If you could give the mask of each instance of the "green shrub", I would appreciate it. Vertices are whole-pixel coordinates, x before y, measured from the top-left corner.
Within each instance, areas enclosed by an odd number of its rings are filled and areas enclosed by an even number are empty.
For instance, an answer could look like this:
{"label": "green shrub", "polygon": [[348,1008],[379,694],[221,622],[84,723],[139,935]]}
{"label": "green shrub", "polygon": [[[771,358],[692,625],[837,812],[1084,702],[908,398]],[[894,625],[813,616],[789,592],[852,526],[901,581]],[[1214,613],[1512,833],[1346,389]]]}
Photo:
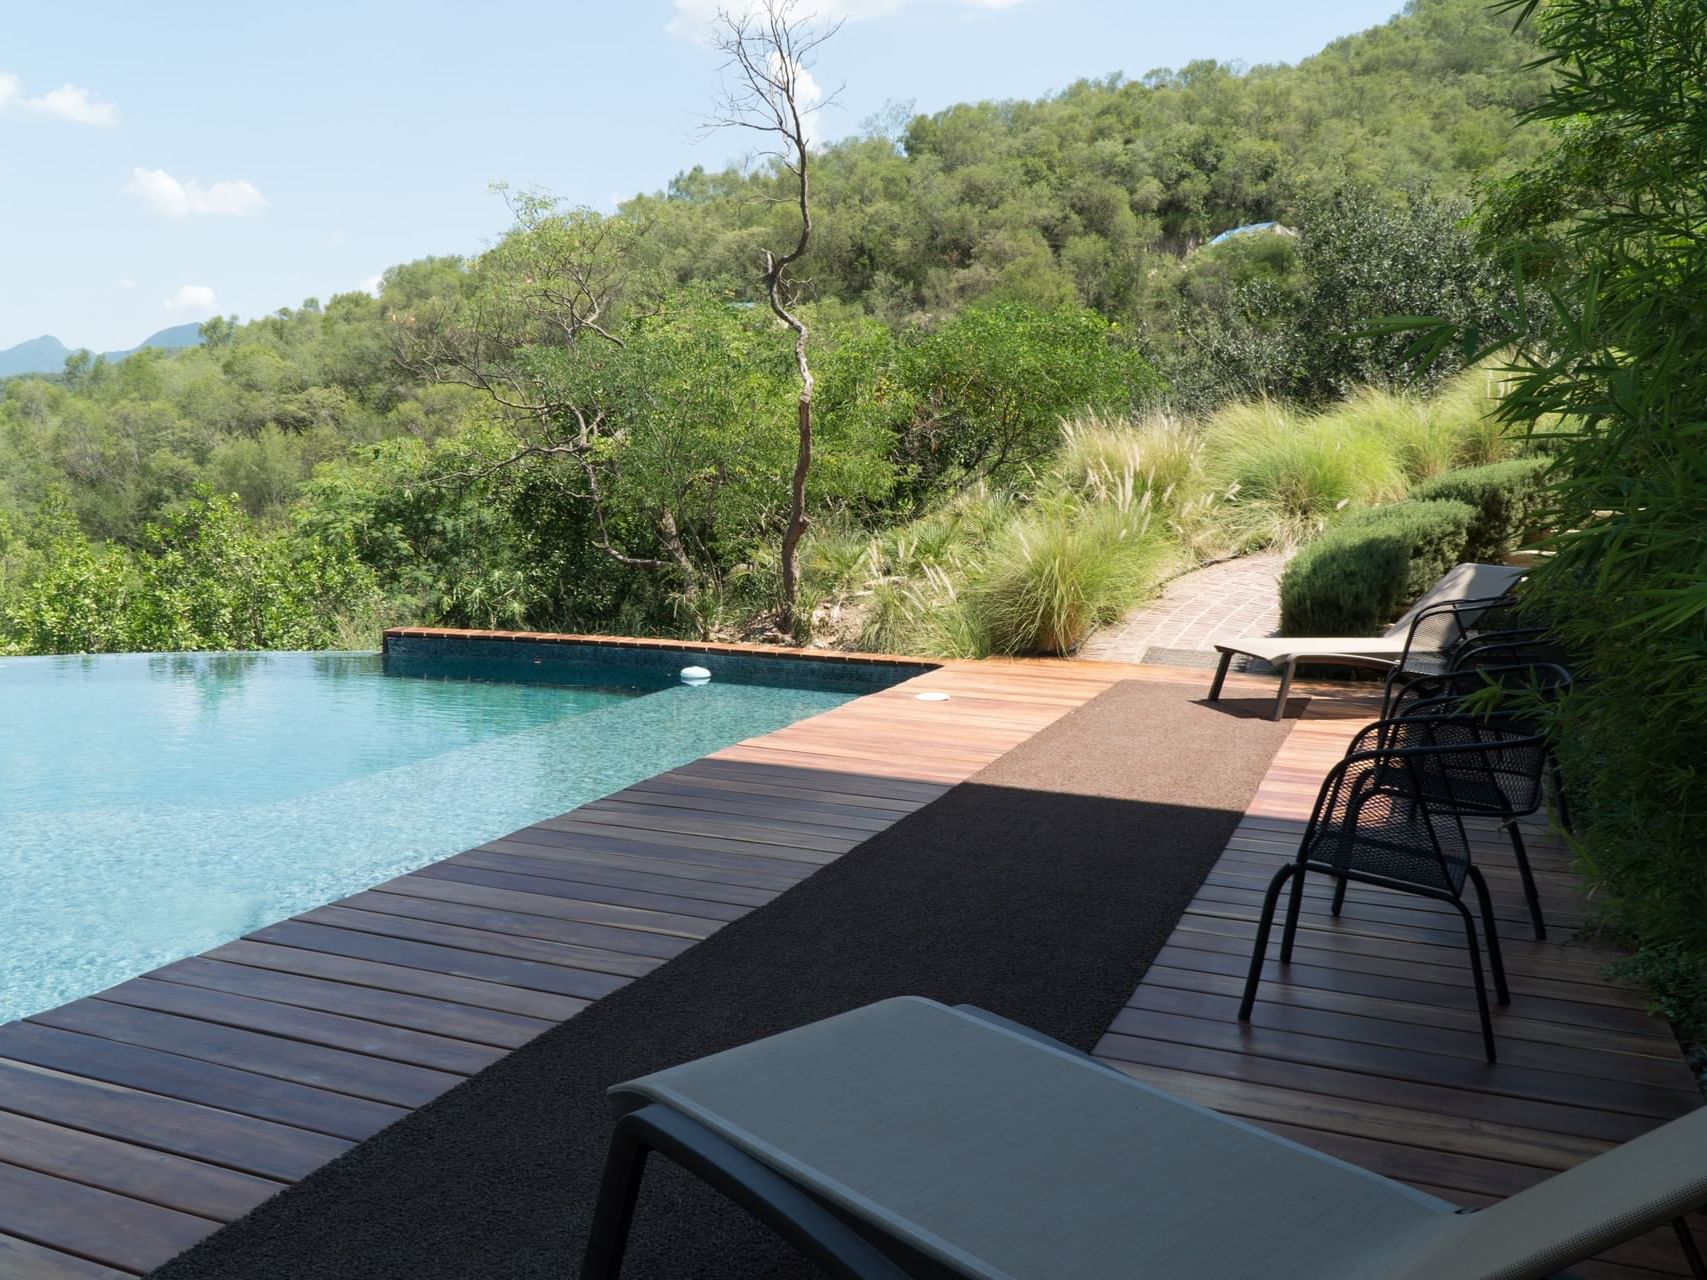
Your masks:
{"label": "green shrub", "polygon": [[1392,451],[1379,433],[1332,417],[1303,418],[1270,401],[1249,401],[1224,407],[1209,420],[1205,445],[1205,468],[1212,482],[1228,495],[1222,514],[1229,528],[1245,546],[1295,546],[1318,534],[1347,507],[1393,500],[1403,496],[1407,481]]}
{"label": "green shrub", "polygon": [[1051,475],[1069,488],[1092,501],[1102,502],[1127,500],[1148,493],[1154,510],[1171,509],[1185,502],[1201,485],[1201,442],[1196,433],[1178,419],[1159,413],[1135,420],[1086,414],[1062,424],[1063,446],[1051,468]]}
{"label": "green shrub", "polygon": [[1467,503],[1477,513],[1470,527],[1464,559],[1481,562],[1496,561],[1504,557],[1530,533],[1541,508],[1544,477],[1551,460],[1536,457],[1515,459],[1445,473],[1412,488],[1413,500],[1449,500]]}
{"label": "green shrub", "polygon": [[1353,514],[1295,556],[1282,575],[1280,586],[1283,635],[1369,635],[1379,631],[1460,559],[1475,512],[1468,504],[1450,501],[1408,501]]}
{"label": "green shrub", "polygon": [[1321,429],[1379,438],[1411,482],[1431,476],[1453,467],[1458,444],[1455,420],[1429,411],[1431,402],[1376,387],[1361,387],[1325,411],[1318,420]]}
{"label": "green shrub", "polygon": [[1073,652],[1095,627],[1112,621],[1157,585],[1173,557],[1168,545],[1150,532],[1142,514],[1107,506],[1089,509],[1065,503],[1057,508],[1032,513],[1014,523],[997,544],[967,603],[990,652],[1006,654],[1063,654]]}
{"label": "green shrub", "polygon": [[1441,386],[1426,403],[1429,418],[1445,427],[1453,439],[1450,467],[1472,467],[1507,460],[1528,447],[1521,433],[1512,433],[1498,415],[1505,385],[1500,375],[1491,369],[1478,367],[1466,370]]}

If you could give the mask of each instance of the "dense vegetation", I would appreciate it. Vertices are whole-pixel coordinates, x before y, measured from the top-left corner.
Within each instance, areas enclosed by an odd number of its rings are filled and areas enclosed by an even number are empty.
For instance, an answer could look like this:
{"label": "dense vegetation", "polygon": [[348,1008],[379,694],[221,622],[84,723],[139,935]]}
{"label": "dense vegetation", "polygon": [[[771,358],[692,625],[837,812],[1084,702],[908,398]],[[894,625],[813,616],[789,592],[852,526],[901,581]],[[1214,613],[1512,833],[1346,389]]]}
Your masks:
{"label": "dense vegetation", "polygon": [[[607,218],[512,194],[513,228],[476,259],[428,259],[389,271],[380,298],[349,294],[245,324],[215,320],[197,350],[68,363],[65,375],[0,383],[0,646],[17,651],[138,647],[350,643],[385,620],[703,633],[761,627],[772,606],[793,393],[787,344],[762,305],[758,250],[786,232],[777,171],[690,172]],[[1241,394],[1326,403],[1355,385],[1413,372],[1402,338],[1344,337],[1377,315],[1429,313],[1484,324],[1508,301],[1461,220],[1466,192],[1538,154],[1512,113],[1539,103],[1549,75],[1523,69],[1531,48],[1474,0],[1419,0],[1391,24],[1340,41],[1294,68],[1213,66],[1079,84],[1045,101],[978,104],[878,123],[814,157],[815,236],[799,273],[816,346],[820,445],[810,484],[809,561],[835,557],[829,543],[910,526],[988,495],[1011,510],[1001,536],[1016,548],[1042,548],[1065,516],[1033,508],[1060,449],[1063,417],[1206,409]],[[238,548],[257,580],[314,564],[313,584],[238,628],[189,598],[221,590],[230,567],[169,551],[187,540]],[[1248,538],[1261,538],[1261,479],[1229,472]],[[1202,246],[1214,232],[1264,219],[1286,229]],[[999,626],[985,633],[997,648],[1054,643]],[[164,565],[186,579],[168,602]],[[821,596],[846,589],[817,573]]]}
{"label": "dense vegetation", "polygon": [[1696,0],[1551,0],[1536,24],[1558,76],[1533,115],[1553,128],[1547,153],[1491,195],[1484,216],[1488,237],[1510,254],[1529,285],[1514,383],[1501,412],[1512,426],[1552,435],[1558,461],[1550,522],[1559,531],[1529,593],[1530,607],[1554,626],[1585,674],[1556,710],[1557,740],[1581,819],[1582,863],[1599,884],[1605,919],[1638,946],[1634,965],[1675,1019],[1707,1037],[1707,630],[1707,451],[1707,237],[1707,10]]}

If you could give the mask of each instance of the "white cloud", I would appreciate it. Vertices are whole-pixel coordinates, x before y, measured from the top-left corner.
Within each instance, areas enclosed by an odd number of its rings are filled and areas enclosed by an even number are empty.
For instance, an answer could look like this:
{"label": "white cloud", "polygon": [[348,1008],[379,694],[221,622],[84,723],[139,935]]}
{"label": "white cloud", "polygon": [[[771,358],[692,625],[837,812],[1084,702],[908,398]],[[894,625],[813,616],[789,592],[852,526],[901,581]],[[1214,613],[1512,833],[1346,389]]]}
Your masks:
{"label": "white cloud", "polygon": [[196,215],[217,215],[242,216],[254,213],[267,203],[261,192],[247,180],[218,181],[205,188],[196,180],[181,182],[165,171],[136,168],[124,190],[141,198],[156,212],[174,218]]}
{"label": "white cloud", "polygon": [[183,285],[169,298],[163,304],[166,310],[210,313],[215,309],[216,301],[215,292],[211,287],[203,285]]}
{"label": "white cloud", "polygon": [[122,289],[131,289],[137,287],[137,282],[135,279],[126,277],[119,280],[118,287]]}
{"label": "white cloud", "polygon": [[383,284],[383,273],[377,273],[364,279],[360,286],[362,291],[376,297],[380,295]]}
{"label": "white cloud", "polygon": [[37,97],[22,100],[21,104],[33,112],[80,124],[103,126],[112,126],[118,124],[118,111],[115,104],[95,99],[89,90],[68,83]]}
{"label": "white cloud", "polygon": [[[810,110],[823,100],[823,90],[807,68],[796,65],[795,70],[796,98],[798,106],[804,111]],[[772,65],[773,71],[780,71],[782,63],[780,56],[773,54]]]}
{"label": "white cloud", "polygon": [[[686,39],[705,40],[720,11],[751,12],[761,9],[761,0],[673,0],[675,12],[665,27],[670,34]],[[823,22],[854,21],[889,17],[919,0],[803,0],[797,11],[798,18]],[[955,7],[994,10],[1009,8],[1025,0],[935,0]]]}
{"label": "white cloud", "polygon": [[6,72],[0,72],[0,110],[4,110],[22,94],[24,88],[21,81],[16,75]]}

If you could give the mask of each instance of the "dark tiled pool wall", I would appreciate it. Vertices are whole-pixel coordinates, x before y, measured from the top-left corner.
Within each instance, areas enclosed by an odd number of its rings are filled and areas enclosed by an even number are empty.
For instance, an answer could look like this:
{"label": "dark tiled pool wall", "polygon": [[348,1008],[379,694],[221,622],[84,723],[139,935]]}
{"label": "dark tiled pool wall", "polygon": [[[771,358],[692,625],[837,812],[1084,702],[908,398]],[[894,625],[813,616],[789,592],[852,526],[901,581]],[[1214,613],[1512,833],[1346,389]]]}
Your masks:
{"label": "dark tiled pool wall", "polygon": [[383,668],[387,675],[435,679],[484,680],[655,690],[679,684],[679,672],[690,665],[708,668],[714,682],[854,693],[875,692],[933,669],[919,663],[853,662],[789,656],[699,651],[688,649],[452,636],[386,635]]}

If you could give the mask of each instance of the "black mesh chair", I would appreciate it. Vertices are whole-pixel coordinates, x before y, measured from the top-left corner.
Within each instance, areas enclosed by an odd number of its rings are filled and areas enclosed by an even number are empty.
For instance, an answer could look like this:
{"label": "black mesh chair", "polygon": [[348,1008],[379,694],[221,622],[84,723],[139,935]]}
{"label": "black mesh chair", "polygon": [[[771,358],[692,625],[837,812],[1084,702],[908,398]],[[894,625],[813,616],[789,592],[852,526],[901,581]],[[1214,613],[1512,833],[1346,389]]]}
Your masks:
{"label": "black mesh chair", "polygon": [[[1410,714],[1424,703],[1430,704],[1423,714],[1478,713],[1476,703],[1463,704],[1473,696],[1496,686],[1504,692],[1524,694],[1526,703],[1549,702],[1567,692],[1574,682],[1559,646],[1548,638],[1485,643],[1463,654],[1454,670],[1434,676],[1425,676],[1389,690],[1390,701],[1383,706],[1382,718],[1394,718]],[[1556,753],[1549,742],[1546,773],[1551,784],[1553,806],[1560,824],[1567,830],[1574,830],[1568,792]]]}
{"label": "black mesh chair", "polygon": [[1383,706],[1382,719],[1396,718],[1408,714],[1411,708],[1423,702],[1450,705],[1461,709],[1465,699],[1495,688],[1505,693],[1528,693],[1548,701],[1567,690],[1573,681],[1570,671],[1560,664],[1542,660],[1523,660],[1486,666],[1477,664],[1473,658],[1459,670],[1418,677],[1391,690],[1390,700]]}
{"label": "black mesh chair", "polygon": [[1520,664],[1546,663],[1569,668],[1571,664],[1570,656],[1559,642],[1545,629],[1520,629],[1522,630],[1478,633],[1456,649],[1451,656],[1448,671],[1464,671]]}
{"label": "black mesh chair", "polygon": [[[1450,748],[1442,757],[1441,766],[1418,775],[1430,788],[1425,798],[1467,816],[1489,817],[1498,820],[1510,839],[1536,939],[1547,938],[1540,898],[1518,822],[1542,809],[1545,797],[1544,780],[1550,759],[1547,739],[1533,721],[1516,711],[1465,713],[1458,698],[1450,696],[1411,703],[1405,716],[1368,725],[1351,743],[1347,753],[1373,749]],[[1344,881],[1336,887],[1335,912],[1344,898]]]}
{"label": "black mesh chair", "polygon": [[[1336,879],[1335,915],[1343,898],[1343,884],[1353,881],[1420,895],[1453,905],[1462,920],[1469,949],[1486,1056],[1493,1063],[1496,1054],[1476,920],[1463,898],[1467,881],[1475,890],[1498,1001],[1507,1004],[1509,997],[1490,897],[1483,877],[1471,861],[1469,843],[1458,811],[1433,797],[1454,795],[1455,778],[1475,776],[1488,768],[1480,759],[1490,749],[1480,742],[1457,746],[1426,745],[1353,751],[1335,765],[1324,780],[1295,860],[1275,873],[1265,897],[1238,1019],[1249,1022],[1261,976],[1280,891],[1291,886],[1280,952],[1281,964],[1291,962],[1307,873],[1318,872]],[[1377,725],[1364,732],[1378,741]]]}
{"label": "black mesh chair", "polygon": [[1413,620],[1404,650],[1387,673],[1384,691],[1384,704],[1392,699],[1399,688],[1420,677],[1450,672],[1470,660],[1470,656],[1488,644],[1519,644],[1541,640],[1545,628],[1523,624],[1516,612],[1516,596],[1506,596],[1442,603],[1420,611]]}

